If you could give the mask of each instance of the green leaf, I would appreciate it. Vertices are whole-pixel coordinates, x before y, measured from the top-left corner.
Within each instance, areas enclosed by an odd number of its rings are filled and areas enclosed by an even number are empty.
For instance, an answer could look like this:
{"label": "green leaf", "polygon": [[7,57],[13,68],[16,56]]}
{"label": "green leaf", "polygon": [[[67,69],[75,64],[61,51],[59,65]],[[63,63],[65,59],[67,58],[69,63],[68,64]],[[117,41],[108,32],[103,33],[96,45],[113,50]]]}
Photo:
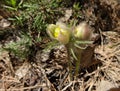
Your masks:
{"label": "green leaf", "polygon": [[92,44],[94,42],[92,41],[75,41],[75,43],[80,44]]}
{"label": "green leaf", "polygon": [[72,48],[70,49],[72,56],[73,56],[75,60],[79,60],[78,59],[75,54]]}
{"label": "green leaf", "polygon": [[10,0],[12,6],[15,7],[17,2],[16,0]]}

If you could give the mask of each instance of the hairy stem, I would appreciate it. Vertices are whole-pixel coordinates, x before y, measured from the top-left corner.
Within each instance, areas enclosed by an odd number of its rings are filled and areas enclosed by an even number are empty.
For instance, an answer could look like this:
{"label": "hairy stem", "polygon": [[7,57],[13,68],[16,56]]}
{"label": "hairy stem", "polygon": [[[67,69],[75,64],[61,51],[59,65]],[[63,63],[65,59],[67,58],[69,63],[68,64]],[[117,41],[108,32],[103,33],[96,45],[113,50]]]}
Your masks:
{"label": "hairy stem", "polygon": [[71,47],[70,43],[68,44],[65,45],[65,46],[67,50],[68,58],[68,64],[70,77],[71,81],[73,77],[72,74],[72,69],[73,67],[71,62],[70,53],[70,48],[71,50],[70,46]]}
{"label": "hairy stem", "polygon": [[81,56],[82,50],[80,48],[78,51],[77,49],[76,55],[77,57],[75,70],[75,76],[79,76],[78,75],[80,67]]}

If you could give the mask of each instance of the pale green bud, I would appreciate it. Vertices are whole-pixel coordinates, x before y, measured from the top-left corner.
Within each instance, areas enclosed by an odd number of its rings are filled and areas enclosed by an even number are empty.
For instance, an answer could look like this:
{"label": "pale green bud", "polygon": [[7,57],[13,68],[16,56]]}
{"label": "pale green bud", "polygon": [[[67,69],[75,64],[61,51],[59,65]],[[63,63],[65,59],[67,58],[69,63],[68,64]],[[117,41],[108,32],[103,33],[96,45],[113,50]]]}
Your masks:
{"label": "pale green bud", "polygon": [[75,37],[81,40],[89,40],[91,36],[92,32],[89,26],[89,24],[88,26],[86,22],[83,22],[81,23],[76,27],[75,28],[73,31]]}

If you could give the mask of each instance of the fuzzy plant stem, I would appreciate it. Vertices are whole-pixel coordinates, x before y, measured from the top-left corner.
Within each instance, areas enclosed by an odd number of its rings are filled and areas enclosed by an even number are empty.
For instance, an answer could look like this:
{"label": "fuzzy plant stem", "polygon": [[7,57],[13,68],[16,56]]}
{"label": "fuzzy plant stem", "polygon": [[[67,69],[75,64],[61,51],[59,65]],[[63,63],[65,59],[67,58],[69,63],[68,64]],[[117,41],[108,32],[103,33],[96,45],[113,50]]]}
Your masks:
{"label": "fuzzy plant stem", "polygon": [[74,47],[75,48],[71,49],[71,53],[75,61],[75,79],[77,77],[79,72],[80,66],[81,57],[82,49],[78,48],[74,46]]}
{"label": "fuzzy plant stem", "polygon": [[71,44],[69,43],[65,45],[65,46],[67,50],[68,60],[68,64],[69,70],[70,78],[72,81],[73,75],[72,76],[72,71],[73,65],[72,67],[71,56],[70,58],[71,54],[70,56],[70,50]]}
{"label": "fuzzy plant stem", "polygon": [[77,60],[76,60],[75,73],[75,77],[77,77],[79,73],[80,66],[81,56],[82,50],[80,49],[78,49],[76,53]]}

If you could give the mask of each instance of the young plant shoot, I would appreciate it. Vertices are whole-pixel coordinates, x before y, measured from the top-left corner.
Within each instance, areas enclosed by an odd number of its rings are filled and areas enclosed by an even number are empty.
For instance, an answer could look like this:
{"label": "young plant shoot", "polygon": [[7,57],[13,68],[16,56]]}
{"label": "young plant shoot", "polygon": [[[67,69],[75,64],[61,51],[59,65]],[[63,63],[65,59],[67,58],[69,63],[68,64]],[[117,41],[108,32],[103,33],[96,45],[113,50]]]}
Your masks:
{"label": "young plant shoot", "polygon": [[64,44],[67,50],[68,54],[68,58],[69,66],[70,75],[73,79],[72,68],[73,68],[70,58],[71,58],[71,54],[74,59],[76,64],[75,65],[75,77],[79,75],[78,74],[80,67],[81,56],[82,52],[84,49],[83,47],[87,44],[92,43],[89,41],[91,36],[92,32],[88,24],[85,22],[80,23],[78,26],[74,27],[74,30],[73,28],[69,28],[66,24],[59,22],[55,23],[57,24],[49,24],[47,28],[47,32],[50,37],[55,40],[56,40],[62,44]]}

